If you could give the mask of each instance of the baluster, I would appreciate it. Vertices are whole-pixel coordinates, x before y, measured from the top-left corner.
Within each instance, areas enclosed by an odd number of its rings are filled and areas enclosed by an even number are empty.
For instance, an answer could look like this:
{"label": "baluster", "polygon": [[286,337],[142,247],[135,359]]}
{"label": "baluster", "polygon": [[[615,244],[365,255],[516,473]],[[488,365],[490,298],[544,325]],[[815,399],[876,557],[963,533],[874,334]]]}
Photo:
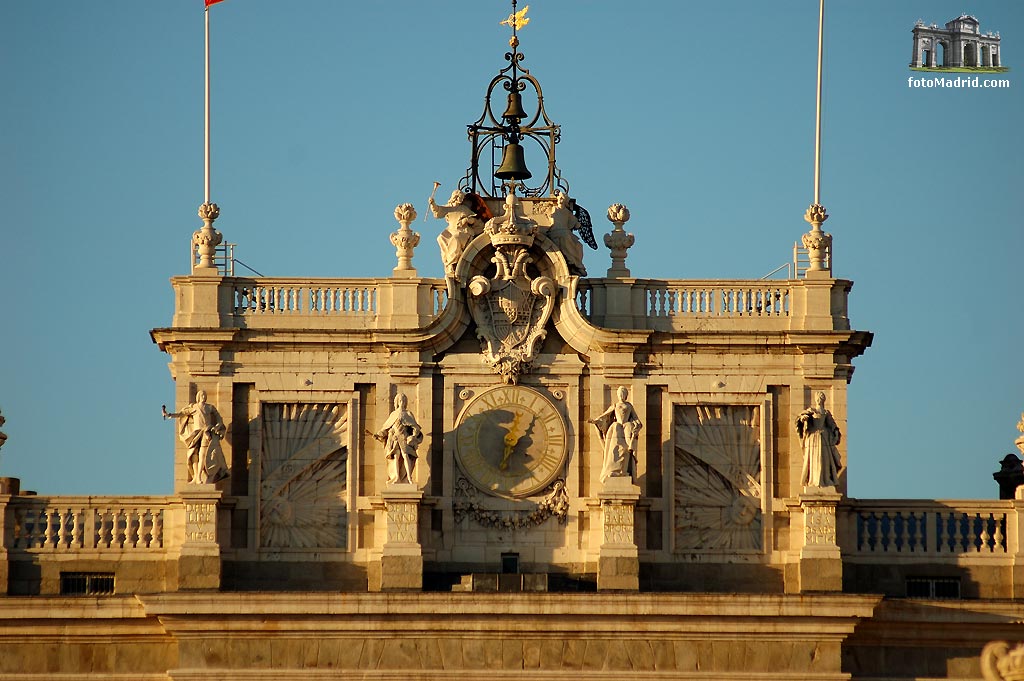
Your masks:
{"label": "baluster", "polygon": [[966,521],[966,514],[954,514],[954,531],[953,540],[955,553],[960,553],[964,552],[964,543],[965,535],[963,525]]}
{"label": "baluster", "polygon": [[887,542],[886,547],[886,552],[894,552],[897,550],[896,545],[896,519],[897,513],[890,514],[889,512],[884,512],[884,516],[888,519],[889,526],[886,535]]}
{"label": "baluster", "polygon": [[153,537],[152,533],[153,525],[154,512],[152,508],[146,508],[143,512],[140,518],[140,539],[144,544],[144,548],[151,548]]}
{"label": "baluster", "polygon": [[926,512],[922,511],[916,514],[911,513],[911,517],[915,520],[914,531],[912,538],[912,550],[919,553],[927,549],[923,543],[924,539],[923,526],[926,516]]}
{"label": "baluster", "polygon": [[57,541],[58,521],[59,516],[56,509],[46,509],[45,513],[46,521],[46,527],[45,548],[52,549],[56,546]]}
{"label": "baluster", "polygon": [[125,548],[137,548],[139,537],[138,531],[140,527],[140,509],[126,509],[127,522]]}
{"label": "baluster", "polygon": [[902,552],[911,552],[911,533],[910,524],[913,518],[913,512],[905,513],[896,513],[902,525],[898,533],[898,546],[897,551]]}
{"label": "baluster", "polygon": [[868,539],[869,532],[868,517],[863,513],[858,513],[857,516],[858,521],[857,548],[857,552],[864,552],[866,548],[870,546]]}
{"label": "baluster", "polygon": [[60,525],[58,531],[58,548],[69,548],[71,541],[71,532],[73,512],[70,508],[60,511]]}
{"label": "baluster", "polygon": [[153,513],[152,542],[159,548],[164,547],[163,538],[163,510],[162,508]]}
{"label": "baluster", "polygon": [[991,513],[988,518],[982,517],[981,513],[977,513],[977,524],[980,530],[978,537],[980,544],[977,544],[977,550],[979,553],[988,552],[992,552],[992,545],[991,547],[992,535],[988,532],[989,524],[989,518],[991,518]]}
{"label": "baluster", "polygon": [[994,527],[993,542],[993,552],[1006,553],[1005,536],[1002,527],[1005,520],[1005,514],[1000,514],[997,516],[993,516]]}
{"label": "baluster", "polygon": [[871,553],[879,553],[883,551],[882,540],[882,520],[880,514],[877,512],[872,512],[869,514],[872,522],[870,523],[871,531]]}
{"label": "baluster", "polygon": [[940,543],[937,548],[939,553],[951,550],[950,543],[951,539],[949,531],[949,521],[952,516],[951,512],[948,514],[939,512],[936,517],[940,523]]}
{"label": "baluster", "polygon": [[83,524],[85,509],[74,509],[72,521],[72,539],[71,544],[73,548],[81,548],[82,544]]}
{"label": "baluster", "polygon": [[26,513],[26,509],[22,508],[16,508],[14,516],[15,518],[15,548],[30,548],[28,533]]}
{"label": "baluster", "polygon": [[33,516],[32,531],[32,537],[31,548],[42,548],[45,543],[45,511],[42,509],[35,509]]}
{"label": "baluster", "polygon": [[100,548],[109,548],[112,541],[112,514],[111,509],[107,508],[101,513],[99,513],[100,535],[99,540],[100,544]]}

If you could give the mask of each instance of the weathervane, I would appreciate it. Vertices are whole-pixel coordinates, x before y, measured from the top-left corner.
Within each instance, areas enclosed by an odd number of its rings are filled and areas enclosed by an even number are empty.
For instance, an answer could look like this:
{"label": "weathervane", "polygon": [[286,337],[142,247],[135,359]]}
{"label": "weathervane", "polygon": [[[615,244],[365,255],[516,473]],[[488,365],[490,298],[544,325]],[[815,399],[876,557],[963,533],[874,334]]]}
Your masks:
{"label": "weathervane", "polygon": [[[555,164],[555,146],[560,140],[560,128],[549,119],[544,109],[542,91],[539,83],[522,64],[525,56],[518,51],[519,43],[518,31],[530,22],[528,5],[517,11],[517,0],[512,0],[512,12],[499,24],[511,27],[512,34],[509,40],[510,51],[504,55],[508,65],[493,78],[486,91],[484,111],[476,122],[467,126],[471,147],[471,164],[459,186],[463,191],[493,197],[519,193],[526,197],[552,196],[557,190],[568,191],[568,185],[562,179]],[[527,166],[523,143],[528,140],[547,156],[547,171],[530,185],[526,182],[535,177]],[[504,112],[499,115],[495,113],[493,101],[499,83],[507,93]],[[536,98],[536,110],[531,113],[524,107],[523,93],[529,89]],[[486,170],[481,172],[482,158]],[[490,154],[489,169],[485,162]],[[501,161],[497,162],[499,150]]]}

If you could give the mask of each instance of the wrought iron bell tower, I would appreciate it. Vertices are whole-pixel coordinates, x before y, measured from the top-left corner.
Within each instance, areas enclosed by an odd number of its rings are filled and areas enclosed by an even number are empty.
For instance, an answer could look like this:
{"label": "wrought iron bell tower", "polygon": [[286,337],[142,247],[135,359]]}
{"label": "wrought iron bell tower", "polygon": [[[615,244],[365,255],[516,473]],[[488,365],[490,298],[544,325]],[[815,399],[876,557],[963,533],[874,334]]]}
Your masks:
{"label": "wrought iron bell tower", "polygon": [[[519,44],[518,31],[530,21],[525,16],[528,7],[516,12],[517,0],[512,0],[512,14],[501,24],[506,24],[513,30],[509,43],[511,50],[503,55],[509,64],[492,79],[486,91],[483,113],[477,121],[467,126],[471,149],[471,164],[460,184],[461,190],[487,197],[501,197],[511,192],[527,197],[553,196],[559,190],[568,193],[568,183],[564,181],[556,165],[555,148],[560,140],[560,127],[551,121],[545,111],[542,89],[539,82],[522,64],[525,55],[518,51]],[[533,159],[538,159],[537,150],[542,152],[546,162],[544,172],[531,172],[527,165],[527,146]],[[535,95],[535,108],[524,104],[523,92],[529,90],[526,95],[532,100]],[[505,109],[499,116],[494,112],[503,104]],[[508,94],[503,98],[499,96],[502,90]]]}

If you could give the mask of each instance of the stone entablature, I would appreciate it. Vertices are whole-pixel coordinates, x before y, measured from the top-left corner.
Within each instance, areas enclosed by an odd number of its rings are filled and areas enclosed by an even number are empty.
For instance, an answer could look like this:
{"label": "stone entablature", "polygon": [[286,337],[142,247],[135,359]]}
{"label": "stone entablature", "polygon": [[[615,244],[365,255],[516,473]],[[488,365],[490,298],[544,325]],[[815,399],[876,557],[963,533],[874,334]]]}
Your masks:
{"label": "stone entablature", "polygon": [[[978,20],[971,15],[963,15],[944,24],[946,28],[940,28],[936,24],[926,25],[919,19],[913,30],[913,51],[910,66],[917,68],[950,68],[967,67],[998,68],[1002,66],[1000,38],[1000,34],[989,32],[982,34]],[[940,46],[943,50],[941,62],[937,56]]]}

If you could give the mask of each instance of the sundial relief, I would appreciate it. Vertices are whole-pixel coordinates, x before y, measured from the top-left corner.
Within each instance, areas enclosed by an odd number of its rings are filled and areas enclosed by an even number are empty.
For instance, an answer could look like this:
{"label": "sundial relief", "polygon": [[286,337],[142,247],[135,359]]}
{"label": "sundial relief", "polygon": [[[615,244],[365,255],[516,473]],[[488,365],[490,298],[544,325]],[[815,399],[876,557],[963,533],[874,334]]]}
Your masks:
{"label": "sundial relief", "polygon": [[762,489],[760,409],[756,406],[734,405],[687,405],[676,407],[674,416],[675,458],[674,465],[675,543],[677,550],[703,549],[708,550],[754,550],[762,548]]}
{"label": "sundial relief", "polygon": [[261,416],[262,448],[260,455],[260,494],[259,498],[260,546],[266,548],[345,548],[347,519],[345,502],[348,428],[347,406],[337,404],[284,404],[264,403]]}

